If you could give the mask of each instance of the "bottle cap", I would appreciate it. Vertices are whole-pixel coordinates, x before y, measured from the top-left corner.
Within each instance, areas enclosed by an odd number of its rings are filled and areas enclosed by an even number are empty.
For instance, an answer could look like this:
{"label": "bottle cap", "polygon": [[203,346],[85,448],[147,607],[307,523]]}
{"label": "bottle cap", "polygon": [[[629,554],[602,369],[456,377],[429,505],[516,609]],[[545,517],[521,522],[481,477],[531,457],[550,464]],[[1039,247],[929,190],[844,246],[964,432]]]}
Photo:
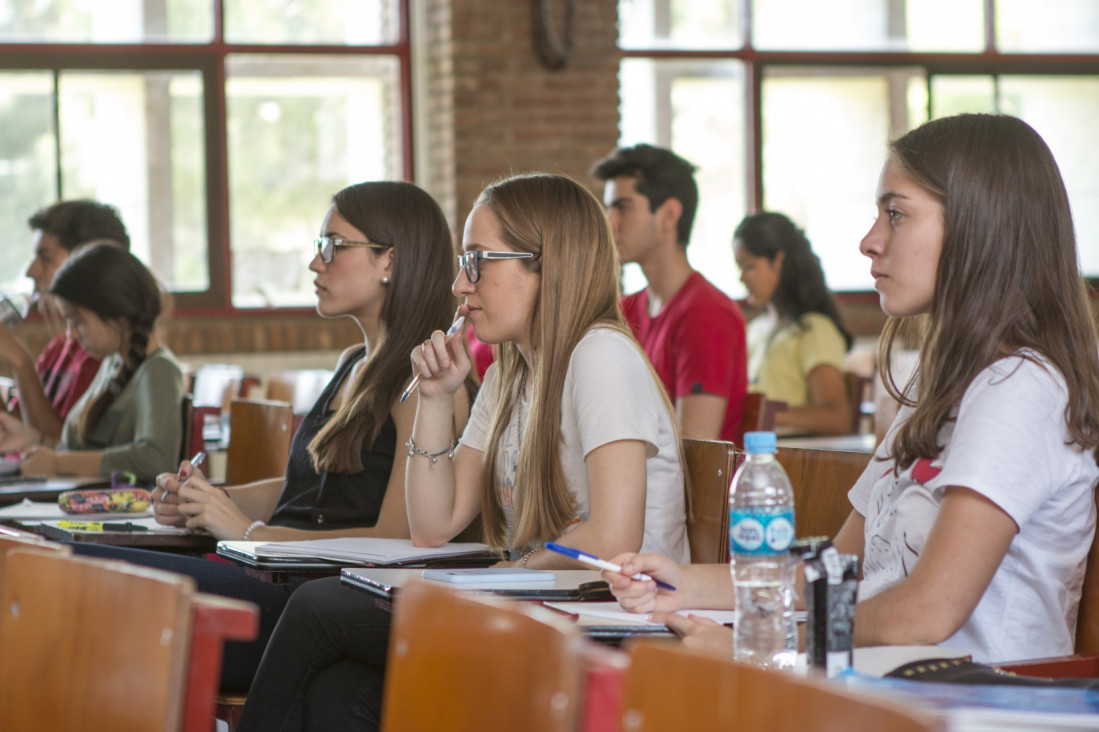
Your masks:
{"label": "bottle cap", "polygon": [[759,453],[774,453],[776,449],[777,439],[774,432],[762,431],[757,432],[746,432],[744,435],[744,451],[750,454]]}

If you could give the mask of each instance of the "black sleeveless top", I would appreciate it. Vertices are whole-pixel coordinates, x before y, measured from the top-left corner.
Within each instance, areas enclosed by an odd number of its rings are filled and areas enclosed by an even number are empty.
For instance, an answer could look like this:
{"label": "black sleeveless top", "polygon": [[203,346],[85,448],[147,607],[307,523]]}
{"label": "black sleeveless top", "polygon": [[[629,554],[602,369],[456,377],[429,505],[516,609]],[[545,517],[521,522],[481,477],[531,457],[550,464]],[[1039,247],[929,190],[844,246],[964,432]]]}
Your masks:
{"label": "black sleeveless top", "polygon": [[365,354],[365,347],[354,352],[338,369],[293,437],[284,484],[277,507],[268,523],[273,526],[283,526],[302,529],[329,529],[374,526],[377,522],[392,468],[396,449],[396,425],[389,414],[371,450],[362,454],[363,470],[354,474],[318,473],[313,469],[307,446],[332,416],[329,404],[354,366]]}

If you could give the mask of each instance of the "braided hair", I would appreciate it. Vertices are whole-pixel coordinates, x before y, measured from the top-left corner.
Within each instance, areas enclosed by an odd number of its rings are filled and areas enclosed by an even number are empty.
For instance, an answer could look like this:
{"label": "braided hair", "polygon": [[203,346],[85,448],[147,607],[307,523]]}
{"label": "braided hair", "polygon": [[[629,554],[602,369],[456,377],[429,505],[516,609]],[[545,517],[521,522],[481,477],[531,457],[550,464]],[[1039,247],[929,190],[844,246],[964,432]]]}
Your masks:
{"label": "braided hair", "polygon": [[119,322],[128,336],[128,345],[106,389],[89,401],[80,417],[78,432],[81,440],[86,442],[88,435],[117,396],[122,391],[145,358],[150,337],[161,310],[161,293],[157,281],[140,260],[113,241],[98,240],[81,247],[59,268],[50,289],[51,294],[94,314],[102,320]]}

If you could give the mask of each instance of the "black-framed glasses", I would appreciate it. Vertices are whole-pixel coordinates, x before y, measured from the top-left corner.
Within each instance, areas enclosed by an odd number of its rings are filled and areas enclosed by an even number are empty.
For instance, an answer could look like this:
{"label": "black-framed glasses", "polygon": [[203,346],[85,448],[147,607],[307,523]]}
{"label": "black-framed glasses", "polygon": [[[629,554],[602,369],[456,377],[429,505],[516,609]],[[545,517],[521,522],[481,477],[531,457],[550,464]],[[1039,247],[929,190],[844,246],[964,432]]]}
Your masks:
{"label": "black-framed glasses", "polygon": [[528,252],[501,252],[477,250],[458,256],[458,268],[464,270],[470,284],[477,283],[481,276],[482,262],[486,260],[529,259],[534,259],[538,255]]}
{"label": "black-framed glasses", "polygon": [[387,249],[393,245],[366,241],[355,241],[347,240],[337,236],[328,235],[319,237],[314,240],[315,252],[320,255],[324,263],[331,263],[336,249],[347,247],[367,247],[377,249]]}

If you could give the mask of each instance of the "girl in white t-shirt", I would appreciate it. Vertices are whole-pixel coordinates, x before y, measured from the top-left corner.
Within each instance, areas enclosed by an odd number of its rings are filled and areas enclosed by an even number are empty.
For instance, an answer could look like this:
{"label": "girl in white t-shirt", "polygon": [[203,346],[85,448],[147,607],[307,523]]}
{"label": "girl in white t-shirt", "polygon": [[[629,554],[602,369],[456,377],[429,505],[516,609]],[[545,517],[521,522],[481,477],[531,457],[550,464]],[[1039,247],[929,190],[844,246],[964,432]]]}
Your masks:
{"label": "girl in white t-shirt", "polygon": [[486,188],[466,220],[460,271],[453,290],[465,302],[459,309],[482,342],[499,344],[497,361],[490,369],[457,450],[450,442],[451,398],[471,366],[458,334],[437,333],[411,356],[422,377],[416,421],[408,446],[407,499],[412,540],[423,545],[444,544],[480,515],[487,543],[511,551],[510,560],[521,567],[576,568],[575,562],[541,547],[554,539],[603,557],[640,549],[687,560],[683,479],[673,412],[650,366],[626,326],[618,306],[618,261],[601,206],[585,187],[561,175],[516,176]]}
{"label": "girl in white t-shirt", "polygon": [[[857,644],[942,644],[969,651],[979,661],[1003,661],[1071,653],[1086,556],[1095,528],[1094,488],[1099,477],[1099,365],[1094,325],[1078,268],[1072,220],[1065,189],[1051,152],[1034,130],[1016,118],[998,115],[962,115],[931,121],[894,142],[878,186],[878,217],[859,248],[869,258],[882,309],[892,317],[883,334],[880,359],[889,389],[903,406],[877,454],[849,494],[855,509],[833,542],[842,552],[859,555],[863,572],[855,626]],[[733,592],[726,567],[680,567],[659,557],[622,555],[625,574],[644,571],[679,588],[674,594],[606,572],[622,604],[639,611],[730,605]],[[895,385],[888,372],[891,351],[903,329],[916,336],[920,357],[916,372],[904,386]],[[703,622],[671,620],[694,644],[729,643],[728,635]]]}

